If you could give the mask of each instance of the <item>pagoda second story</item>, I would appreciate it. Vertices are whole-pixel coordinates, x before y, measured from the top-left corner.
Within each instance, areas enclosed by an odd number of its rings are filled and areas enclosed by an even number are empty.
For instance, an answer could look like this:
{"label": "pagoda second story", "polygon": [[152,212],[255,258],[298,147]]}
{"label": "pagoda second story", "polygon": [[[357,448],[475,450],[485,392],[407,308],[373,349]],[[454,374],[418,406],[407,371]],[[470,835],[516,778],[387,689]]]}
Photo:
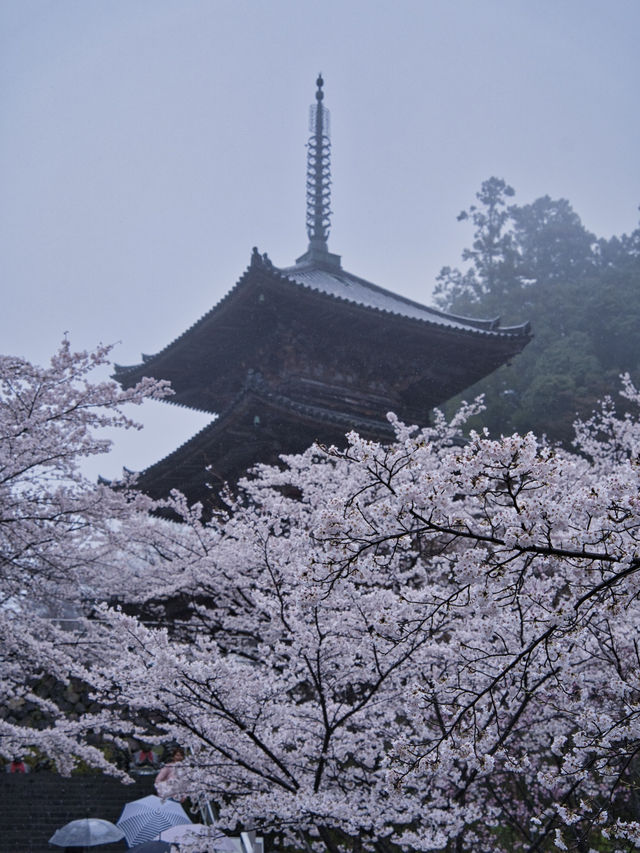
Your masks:
{"label": "pagoda second story", "polygon": [[307,150],[307,251],[290,267],[278,268],[254,247],[248,268],[224,298],[187,330],[153,356],[145,356],[139,365],[117,367],[115,377],[126,388],[147,376],[170,381],[175,393],[168,402],[212,413],[217,419],[172,453],[139,474],[138,486],[153,497],[161,497],[177,487],[191,499],[214,505],[225,482],[232,485],[257,462],[277,463],[280,454],[300,452],[314,442],[343,444],[345,432],[354,429],[367,438],[385,442],[393,438],[386,415],[392,410],[405,422],[427,425],[431,409],[473,384],[518,354],[530,339],[528,325],[502,328],[498,319],[474,320],[447,314],[384,289],[343,269],[340,256],[328,251],[331,210],[329,114],[323,102],[323,81],[319,76]]}

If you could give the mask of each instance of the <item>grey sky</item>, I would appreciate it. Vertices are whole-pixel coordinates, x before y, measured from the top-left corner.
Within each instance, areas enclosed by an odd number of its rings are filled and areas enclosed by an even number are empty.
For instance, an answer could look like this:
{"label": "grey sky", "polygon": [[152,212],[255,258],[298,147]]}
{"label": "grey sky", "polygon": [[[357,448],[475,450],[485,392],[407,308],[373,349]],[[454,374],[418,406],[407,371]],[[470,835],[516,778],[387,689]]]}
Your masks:
{"label": "grey sky", "polygon": [[[469,242],[469,226],[455,222],[484,179],[496,174],[514,185],[520,204],[545,194],[569,199],[587,227],[601,237],[631,231],[637,224],[640,199],[638,82],[639,75],[640,5],[636,0],[439,0],[368,0],[261,0],[1,0],[0,5],[0,92],[3,106],[0,130],[0,262],[5,296],[0,320],[1,350],[44,361],[67,330],[75,347],[119,341],[115,360],[129,364],[167,344],[219,300],[243,272],[255,244],[278,265],[288,265],[305,250],[304,181],[308,106],[312,103],[316,73],[322,70],[332,123],[333,221],[329,245],[349,271],[428,303],[437,271],[445,264],[457,265],[461,248]],[[150,433],[98,465],[112,476],[122,464],[143,467],[185,439],[204,421],[160,405],[144,419],[151,421]]]}

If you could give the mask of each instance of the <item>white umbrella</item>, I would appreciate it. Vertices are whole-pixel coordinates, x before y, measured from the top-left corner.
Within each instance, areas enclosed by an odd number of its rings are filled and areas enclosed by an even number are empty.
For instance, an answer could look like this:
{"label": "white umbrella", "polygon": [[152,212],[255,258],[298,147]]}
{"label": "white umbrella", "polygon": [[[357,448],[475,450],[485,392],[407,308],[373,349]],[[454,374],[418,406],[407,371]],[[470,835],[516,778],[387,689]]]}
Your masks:
{"label": "white umbrella", "polygon": [[214,827],[201,824],[191,824],[189,825],[177,825],[161,832],[156,838],[159,840],[184,843],[192,843],[205,836],[213,841],[213,849],[217,851],[226,851],[226,853],[244,853],[241,841],[239,838],[228,837]]}
{"label": "white umbrella", "polygon": [[57,830],[49,840],[50,844],[62,847],[87,847],[110,843],[121,840],[125,834],[122,830],[109,821],[95,818],[85,818],[71,821]]}
{"label": "white umbrella", "polygon": [[171,800],[164,801],[155,795],[150,795],[126,804],[117,822],[118,827],[124,832],[129,847],[157,838],[160,832],[176,825],[183,824],[191,824],[191,820],[178,802]]}

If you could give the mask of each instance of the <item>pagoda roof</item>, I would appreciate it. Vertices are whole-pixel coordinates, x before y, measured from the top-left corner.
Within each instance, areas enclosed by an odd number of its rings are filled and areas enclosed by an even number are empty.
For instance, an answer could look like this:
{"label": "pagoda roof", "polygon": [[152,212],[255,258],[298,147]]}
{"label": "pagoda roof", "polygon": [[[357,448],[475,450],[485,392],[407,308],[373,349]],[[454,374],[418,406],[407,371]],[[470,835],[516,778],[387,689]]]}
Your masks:
{"label": "pagoda roof", "polygon": [[[299,315],[306,310],[314,317],[321,306],[328,311],[356,315],[361,323],[370,323],[378,327],[386,318],[402,324],[409,335],[423,339],[436,331],[454,339],[485,339],[488,350],[499,349],[503,361],[517,354],[530,340],[529,323],[502,328],[499,318],[473,319],[447,313],[394,293],[342,269],[338,262],[303,261],[286,268],[276,268],[268,258],[254,249],[249,266],[233,288],[205,314],[183,333],[154,355],[142,355],[142,361],[130,366],[115,365],[115,377],[125,388],[133,385],[144,376],[169,379],[177,395],[168,401],[208,411],[219,411],[229,405],[229,374],[242,359],[230,359],[230,353],[248,352],[257,342],[248,316],[255,307],[255,297],[264,301],[269,295],[279,296],[285,309]],[[214,384],[216,372],[225,372],[226,391],[222,392],[218,407],[203,406],[192,389],[182,390],[189,383],[188,374],[202,369],[203,359],[210,365],[209,380]],[[279,346],[273,331],[260,337],[264,345]],[[237,393],[245,374],[237,378],[233,393]]]}
{"label": "pagoda roof", "polygon": [[348,412],[340,412],[319,406],[304,404],[272,391],[258,378],[249,379],[232,403],[213,421],[168,455],[136,475],[135,487],[156,499],[165,498],[173,488],[182,491],[191,503],[198,501],[209,507],[219,504],[221,488],[227,483],[233,485],[257,463],[277,464],[286,446],[286,453],[299,453],[315,443],[343,445],[345,433],[353,429],[365,438],[387,442],[392,440],[394,432],[388,421],[357,417]]}
{"label": "pagoda roof", "polygon": [[279,274],[288,280],[308,289],[313,290],[340,301],[350,302],[365,308],[456,330],[466,332],[482,332],[495,335],[527,335],[529,328],[527,323],[512,327],[503,328],[500,324],[500,318],[484,319],[472,319],[444,312],[390,291],[344,270],[338,266],[310,264],[303,263],[277,270]]}

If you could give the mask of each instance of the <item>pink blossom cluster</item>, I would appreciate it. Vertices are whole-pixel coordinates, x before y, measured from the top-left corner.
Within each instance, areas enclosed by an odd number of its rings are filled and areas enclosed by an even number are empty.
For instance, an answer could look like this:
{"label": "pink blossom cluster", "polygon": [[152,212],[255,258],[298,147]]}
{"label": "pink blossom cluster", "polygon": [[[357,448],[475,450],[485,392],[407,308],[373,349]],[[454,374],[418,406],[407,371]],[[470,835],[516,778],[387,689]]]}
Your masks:
{"label": "pink blossom cluster", "polygon": [[[577,424],[574,451],[550,446],[530,434],[493,438],[486,434],[461,435],[466,420],[480,404],[465,405],[450,423],[438,412],[427,430],[406,426],[390,415],[397,439],[386,447],[349,434],[346,450],[315,446],[302,455],[284,457],[281,468],[258,466],[244,481],[228,512],[207,517],[178,494],[157,507],[182,517],[182,525],[161,520],[144,497],[85,481],[77,464],[83,456],[106,449],[94,431],[107,425],[130,426],[120,406],[165,392],[151,381],[129,392],[86,378],[109,352],[72,354],[66,342],[45,370],[18,359],[0,359],[1,704],[32,701],[48,722],[37,729],[0,719],[1,751],[9,754],[33,746],[54,756],[63,772],[79,758],[107,768],[102,752],[86,743],[92,734],[129,735],[147,721],[146,739],[179,742],[187,755],[164,794],[215,804],[222,827],[274,832],[284,844],[315,851],[412,849],[453,851],[632,850],[640,846],[640,609],[640,425],[630,414],[619,418],[610,399],[590,421]],[[64,684],[71,676],[91,688],[97,711],[74,720],[37,691],[38,678],[46,673]],[[124,597],[138,617],[106,606],[113,591]],[[627,377],[622,388],[629,405],[640,403],[640,395]],[[73,608],[72,625],[59,617]]]}
{"label": "pink blossom cluster", "polygon": [[[259,466],[247,480],[229,515],[206,522],[177,495],[172,503],[186,522],[155,529],[166,575],[189,611],[179,626],[158,631],[122,614],[111,617],[119,635],[127,638],[119,669],[130,674],[127,682],[104,673],[120,704],[155,713],[166,735],[188,747],[189,755],[176,792],[216,802],[225,826],[243,825],[281,833],[288,843],[332,851],[355,843],[382,850],[388,842],[419,850],[499,851],[584,848],[609,836],[621,851],[640,843],[636,794],[640,771],[639,538],[640,534],[639,427],[630,417],[618,419],[610,402],[598,416],[577,428],[576,453],[549,446],[531,434],[494,438],[478,433],[463,442],[460,429],[477,404],[466,406],[451,424],[437,414],[432,428],[419,430],[396,422],[396,442],[387,448],[350,434],[347,450],[316,447],[299,456],[284,457],[284,469]],[[639,394],[626,379],[626,396],[637,404]]]}
{"label": "pink blossom cluster", "polygon": [[123,406],[168,393],[165,385],[148,380],[124,392],[112,381],[94,382],[92,372],[109,365],[109,346],[90,352],[74,353],[65,339],[47,367],[38,367],[19,357],[0,356],[0,708],[0,753],[7,758],[22,754],[53,759],[61,771],[68,772],[80,759],[112,771],[100,750],[88,744],[88,734],[114,730],[114,716],[95,708],[95,714],[68,713],[68,702],[60,702],[60,690],[78,700],[69,685],[72,678],[78,685],[90,683],[91,662],[103,657],[110,644],[103,627],[88,618],[96,601],[101,601],[115,589],[123,562],[113,559],[127,543],[133,519],[147,521],[149,502],[140,496],[133,499],[104,485],[88,481],[80,469],[83,458],[106,451],[111,443],[100,434],[106,427],[128,428],[137,426],[123,413]]}

